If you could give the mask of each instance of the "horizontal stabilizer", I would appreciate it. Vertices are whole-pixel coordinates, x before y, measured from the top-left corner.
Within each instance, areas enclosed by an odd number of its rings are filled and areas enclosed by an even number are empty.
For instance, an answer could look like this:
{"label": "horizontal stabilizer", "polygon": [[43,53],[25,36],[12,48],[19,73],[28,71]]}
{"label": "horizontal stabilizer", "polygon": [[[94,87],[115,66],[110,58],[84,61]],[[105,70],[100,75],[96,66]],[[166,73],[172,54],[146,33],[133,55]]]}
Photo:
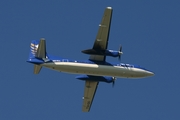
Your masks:
{"label": "horizontal stabilizer", "polygon": [[34,65],[34,74],[38,74],[40,71],[42,67],[43,66],[38,65]]}
{"label": "horizontal stabilizer", "polygon": [[37,51],[36,55],[35,56],[35,57],[40,58],[46,58],[46,43],[44,38],[41,38]]}

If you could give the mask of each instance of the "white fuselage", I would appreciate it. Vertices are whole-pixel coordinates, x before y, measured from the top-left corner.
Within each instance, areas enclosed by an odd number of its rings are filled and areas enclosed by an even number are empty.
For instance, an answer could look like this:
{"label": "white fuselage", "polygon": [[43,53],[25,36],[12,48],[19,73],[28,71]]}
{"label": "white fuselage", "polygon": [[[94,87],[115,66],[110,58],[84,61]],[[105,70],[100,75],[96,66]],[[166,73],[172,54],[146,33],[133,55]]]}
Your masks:
{"label": "white fuselage", "polygon": [[68,62],[50,62],[52,63],[48,63],[40,64],[43,66],[52,69],[62,72],[72,73],[77,74],[84,74],[98,76],[110,76],[124,78],[141,78],[151,76],[153,75],[153,73],[149,71],[138,68],[130,67],[115,66],[107,65],[92,64],[86,63]]}

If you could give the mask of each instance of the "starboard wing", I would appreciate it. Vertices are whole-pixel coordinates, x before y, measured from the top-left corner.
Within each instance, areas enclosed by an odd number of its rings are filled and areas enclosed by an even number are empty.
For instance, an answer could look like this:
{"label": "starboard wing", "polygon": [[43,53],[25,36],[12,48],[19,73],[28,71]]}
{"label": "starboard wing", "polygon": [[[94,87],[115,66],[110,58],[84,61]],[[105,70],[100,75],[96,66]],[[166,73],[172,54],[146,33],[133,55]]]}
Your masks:
{"label": "starboard wing", "polygon": [[[106,50],[108,45],[108,41],[110,29],[111,20],[112,16],[112,9],[111,7],[107,7],[105,10],[101,23],[99,26],[98,34],[97,35],[92,49],[97,50]],[[101,61],[105,61],[106,57],[105,55],[91,55],[89,59],[92,60]]]}

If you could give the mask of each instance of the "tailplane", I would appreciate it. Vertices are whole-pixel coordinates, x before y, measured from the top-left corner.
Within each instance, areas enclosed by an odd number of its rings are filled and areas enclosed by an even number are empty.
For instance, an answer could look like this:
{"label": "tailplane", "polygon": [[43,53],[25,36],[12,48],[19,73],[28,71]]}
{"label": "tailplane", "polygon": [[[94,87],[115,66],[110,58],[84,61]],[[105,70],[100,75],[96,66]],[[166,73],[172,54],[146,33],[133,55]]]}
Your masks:
{"label": "tailplane", "polygon": [[31,42],[30,49],[29,59],[28,62],[35,64],[34,67],[34,74],[38,74],[40,71],[42,67],[41,64],[48,61],[48,59],[46,55],[46,42],[44,38],[39,39],[41,40],[34,40]]}
{"label": "tailplane", "polygon": [[38,74],[40,71],[42,67],[43,66],[37,65],[35,63],[34,68],[34,74]]}
{"label": "tailplane", "polygon": [[40,42],[39,43],[37,51],[35,55],[36,59],[37,58],[43,59],[46,58],[46,43],[44,38],[41,38]]}

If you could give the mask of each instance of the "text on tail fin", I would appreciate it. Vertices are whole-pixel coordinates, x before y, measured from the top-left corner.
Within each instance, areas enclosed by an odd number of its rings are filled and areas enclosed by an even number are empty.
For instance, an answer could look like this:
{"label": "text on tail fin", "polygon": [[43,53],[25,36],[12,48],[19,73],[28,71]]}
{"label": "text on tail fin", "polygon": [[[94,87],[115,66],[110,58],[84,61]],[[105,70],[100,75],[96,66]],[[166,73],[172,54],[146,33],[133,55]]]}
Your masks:
{"label": "text on tail fin", "polygon": [[38,48],[39,44],[39,40],[33,40],[30,45],[30,51],[29,58],[35,58]]}

